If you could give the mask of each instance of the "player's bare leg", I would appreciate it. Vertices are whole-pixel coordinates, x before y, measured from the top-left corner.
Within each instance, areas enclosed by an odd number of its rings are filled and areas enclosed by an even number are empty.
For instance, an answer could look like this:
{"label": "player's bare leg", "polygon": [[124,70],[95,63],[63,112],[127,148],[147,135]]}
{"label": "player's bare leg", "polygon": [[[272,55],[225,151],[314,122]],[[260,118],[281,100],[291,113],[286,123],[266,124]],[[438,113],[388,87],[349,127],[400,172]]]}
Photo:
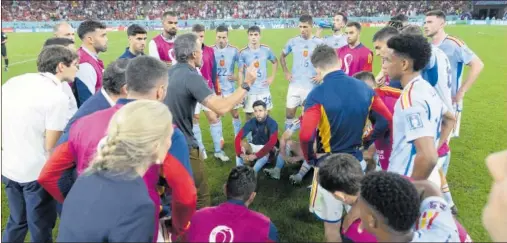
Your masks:
{"label": "player's bare leg", "polygon": [[334,223],[324,222],[325,240],[327,242],[342,242],[341,236],[340,233],[340,228],[341,224],[340,222]]}
{"label": "player's bare leg", "polygon": [[212,111],[209,111],[205,110],[204,112],[210,125],[210,130],[213,142],[214,148],[214,157],[219,159],[224,162],[231,160],[229,158],[222,149],[223,137],[222,124],[221,120],[217,114]]}
{"label": "player's bare leg", "polygon": [[286,115],[285,126],[285,130],[287,130],[287,129],[293,122],[297,111],[297,107],[293,107],[295,108],[286,108]]}

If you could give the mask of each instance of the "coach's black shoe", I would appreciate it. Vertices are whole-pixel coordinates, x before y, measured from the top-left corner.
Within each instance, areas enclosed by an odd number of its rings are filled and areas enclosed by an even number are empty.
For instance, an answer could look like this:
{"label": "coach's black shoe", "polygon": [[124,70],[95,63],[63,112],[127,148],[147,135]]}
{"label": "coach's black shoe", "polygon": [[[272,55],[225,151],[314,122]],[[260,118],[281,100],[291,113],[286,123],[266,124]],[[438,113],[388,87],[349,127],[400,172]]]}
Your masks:
{"label": "coach's black shoe", "polygon": [[458,213],[458,209],[457,209],[456,205],[455,205],[451,207],[451,211],[453,216],[456,217]]}

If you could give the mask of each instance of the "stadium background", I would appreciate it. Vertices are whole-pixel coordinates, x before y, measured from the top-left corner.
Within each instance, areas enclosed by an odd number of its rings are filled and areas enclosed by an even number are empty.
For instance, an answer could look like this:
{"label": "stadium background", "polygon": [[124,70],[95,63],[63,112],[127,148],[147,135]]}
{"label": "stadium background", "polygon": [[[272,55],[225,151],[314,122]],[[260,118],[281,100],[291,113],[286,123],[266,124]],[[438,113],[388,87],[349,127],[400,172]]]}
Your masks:
{"label": "stadium background", "polygon": [[[352,19],[360,21],[365,27],[361,36],[362,43],[372,49],[371,37],[391,15],[402,12],[409,15],[411,23],[422,24],[420,14],[427,10],[441,8],[450,15],[448,19],[451,24],[446,30],[449,34],[460,37],[485,62],[485,68],[476,84],[465,97],[465,108],[462,121],[462,136],[452,141],[452,163],[449,173],[449,180],[454,199],[459,209],[459,219],[466,228],[474,241],[490,241],[481,223],[482,212],[491,184],[483,159],[490,153],[507,147],[507,95],[507,57],[504,53],[507,40],[507,21],[499,21],[505,17],[507,1],[373,2],[358,1],[324,2],[317,4],[306,1],[299,2],[293,1],[263,2],[259,5],[255,2],[228,1],[224,2],[140,1],[124,2],[88,1],[84,2],[44,1],[23,2],[19,1],[2,1],[2,31],[9,32],[7,46],[10,63],[9,72],[2,72],[2,84],[11,77],[36,70],[35,61],[45,39],[51,36],[51,27],[56,23],[48,20],[77,20],[72,23],[76,28],[80,21],[89,18],[103,19],[110,29],[108,51],[99,55],[106,65],[120,56],[128,45],[125,30],[132,23],[139,22],[150,29],[148,40],[159,33],[160,23],[157,19],[163,11],[172,9],[181,13],[180,20],[181,29],[186,29],[196,22],[203,23],[210,29],[224,23],[231,27],[229,38],[231,44],[240,48],[247,45],[246,29],[253,24],[264,26],[261,42],[270,46],[278,57],[287,40],[298,34],[296,16],[309,10],[314,16],[324,18],[331,17],[336,9],[347,12]],[[271,180],[261,174],[258,195],[251,208],[270,216],[278,228],[282,241],[294,242],[307,241],[323,241],[322,223],[307,211],[309,190],[304,186],[310,184],[311,175],[306,177],[303,186],[295,187],[289,184],[288,176],[297,171],[297,167],[289,166],[282,171],[281,181]],[[234,162],[222,163],[209,157],[206,162],[213,203],[215,205],[225,200],[221,187]],[[274,105],[272,116],[282,125],[284,120],[287,85],[283,72],[279,69],[271,89]],[[229,157],[233,155],[233,132],[230,115],[223,118],[225,150]],[[209,149],[212,145],[206,119],[201,117],[201,124],[205,144]],[[6,197],[2,192],[2,231],[8,218],[8,206]],[[214,30],[206,32],[205,44],[213,46],[215,38]],[[381,61],[376,57],[374,61],[374,74],[378,73]],[[327,30],[322,34],[329,35],[331,31]],[[293,58],[289,58],[289,67]]]}

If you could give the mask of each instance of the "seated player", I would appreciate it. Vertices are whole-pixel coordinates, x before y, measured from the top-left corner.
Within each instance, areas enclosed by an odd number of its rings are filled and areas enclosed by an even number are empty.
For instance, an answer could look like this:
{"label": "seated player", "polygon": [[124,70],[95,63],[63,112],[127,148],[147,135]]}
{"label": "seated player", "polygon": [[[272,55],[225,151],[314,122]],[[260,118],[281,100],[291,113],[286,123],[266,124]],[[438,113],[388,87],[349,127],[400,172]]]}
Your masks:
{"label": "seated player", "polygon": [[[264,172],[270,177],[274,179],[280,179],[280,172],[286,162],[293,164],[298,162],[303,161],[299,172],[290,176],[289,179],[293,184],[297,184],[301,183],[303,178],[309,171],[312,168],[309,164],[304,158],[302,150],[299,141],[295,141],[291,139],[293,134],[300,129],[303,112],[298,120],[293,121],[291,125],[287,127],[287,128],[280,138],[280,150],[277,157],[276,162],[276,167],[268,169],[264,169]],[[303,100],[303,108],[305,102]]]}
{"label": "seated player", "polygon": [[278,233],[276,228],[270,219],[262,214],[248,209],[248,207],[253,201],[256,195],[257,180],[254,172],[250,167],[243,166],[232,169],[224,186],[224,191],[228,201],[214,207],[207,207],[199,210],[193,215],[189,229],[186,232],[184,242],[278,242]]}
{"label": "seated player", "polygon": [[[372,111],[369,119],[373,127],[370,133],[366,136],[364,144],[365,151],[363,152],[364,160],[368,162],[370,167],[373,161],[374,154],[376,153],[381,170],[387,170],[389,159],[392,149],[391,129],[389,129],[388,124],[382,123],[383,119],[376,119],[377,113]],[[388,87],[377,87],[374,74],[370,72],[363,72],[355,73],[354,77],[365,82],[369,86],[374,89],[376,93],[382,100],[390,112],[393,113],[395,104],[401,92],[402,91],[397,89]],[[373,164],[373,168],[375,168],[375,164]]]}
{"label": "seated player", "polygon": [[[361,168],[356,158],[347,154],[335,154],[325,159],[322,163],[319,169],[319,181],[322,187],[330,192],[339,200],[349,205],[354,205],[343,219],[343,227],[341,231],[343,242],[375,242],[382,238],[372,232],[363,231],[358,228],[361,223],[360,214],[360,208],[358,205],[360,200],[360,189],[363,190],[363,185],[361,185],[361,179],[363,184],[369,177],[363,175]],[[449,226],[459,232],[459,237],[461,242],[470,242],[470,237],[458,221],[454,220],[456,228]],[[414,222],[418,215],[421,222],[430,220],[423,214],[419,215],[419,207],[415,205],[415,209],[407,212],[404,217],[408,215],[415,215]],[[427,181],[418,181],[413,183],[418,187],[426,187]],[[443,199],[438,193],[435,200],[439,201]],[[425,238],[441,242],[445,239]],[[425,228],[423,224],[419,224],[419,229]],[[389,212],[399,210],[391,208]],[[390,242],[394,242],[394,239],[386,239]],[[415,224],[412,221],[407,227]],[[384,196],[390,198],[396,198],[400,196],[390,197]],[[403,217],[397,216],[397,218],[403,219]],[[397,194],[402,194],[399,190]],[[438,192],[436,186],[434,189]],[[418,197],[416,202],[419,203]],[[409,192],[404,195],[409,195]],[[436,216],[432,219],[437,219]],[[429,190],[433,190],[431,187]]]}
{"label": "seated player", "polygon": [[[256,161],[254,168],[256,173],[268,162],[269,156],[269,152],[273,150],[278,141],[278,126],[275,120],[268,115],[267,107],[266,103],[260,100],[258,100],[253,103],[253,107],[255,118],[250,119],[239,132],[235,139],[236,161],[236,166],[241,166],[245,164],[251,165],[252,161]],[[241,141],[251,132],[252,142]]]}

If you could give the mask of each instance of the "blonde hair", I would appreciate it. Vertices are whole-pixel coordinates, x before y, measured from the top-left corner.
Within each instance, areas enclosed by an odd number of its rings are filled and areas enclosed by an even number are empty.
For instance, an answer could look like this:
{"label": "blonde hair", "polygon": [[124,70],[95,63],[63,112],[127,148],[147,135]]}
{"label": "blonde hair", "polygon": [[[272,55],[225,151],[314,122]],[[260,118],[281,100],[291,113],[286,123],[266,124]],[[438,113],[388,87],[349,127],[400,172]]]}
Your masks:
{"label": "blonde hair", "polygon": [[157,146],[163,146],[167,138],[173,134],[172,116],[167,106],[158,101],[146,100],[138,100],[130,103],[124,106],[116,112],[109,123],[107,135],[103,140],[103,145],[98,148],[97,154],[91,165],[86,172],[91,173],[105,170],[115,173],[131,173],[135,176],[135,170],[139,168],[147,169],[150,166],[157,160]]}

